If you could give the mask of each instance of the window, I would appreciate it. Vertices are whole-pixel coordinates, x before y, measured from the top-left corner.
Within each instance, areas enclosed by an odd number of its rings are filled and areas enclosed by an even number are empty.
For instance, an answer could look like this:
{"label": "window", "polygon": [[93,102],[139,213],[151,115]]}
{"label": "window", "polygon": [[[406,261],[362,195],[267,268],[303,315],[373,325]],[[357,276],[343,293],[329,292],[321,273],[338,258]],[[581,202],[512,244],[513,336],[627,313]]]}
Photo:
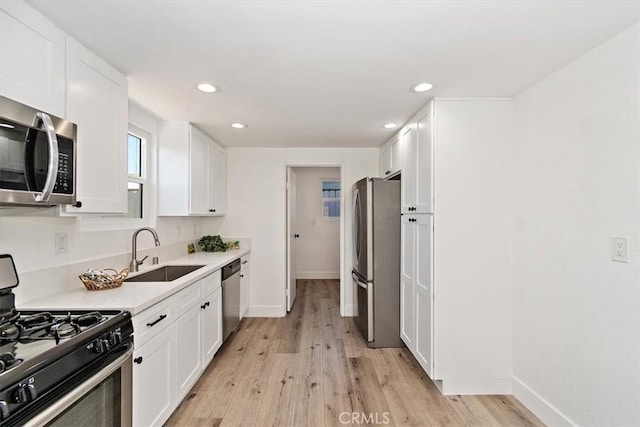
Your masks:
{"label": "window", "polygon": [[144,211],[145,207],[144,200],[144,194],[146,179],[146,172],[145,168],[146,158],[146,139],[144,133],[134,128],[130,129],[127,142],[128,146],[128,211],[124,216],[128,218],[135,218],[140,219],[144,217]]}
{"label": "window", "polygon": [[322,193],[323,217],[328,218],[340,218],[340,199],[341,195],[340,182],[339,180],[322,180]]}

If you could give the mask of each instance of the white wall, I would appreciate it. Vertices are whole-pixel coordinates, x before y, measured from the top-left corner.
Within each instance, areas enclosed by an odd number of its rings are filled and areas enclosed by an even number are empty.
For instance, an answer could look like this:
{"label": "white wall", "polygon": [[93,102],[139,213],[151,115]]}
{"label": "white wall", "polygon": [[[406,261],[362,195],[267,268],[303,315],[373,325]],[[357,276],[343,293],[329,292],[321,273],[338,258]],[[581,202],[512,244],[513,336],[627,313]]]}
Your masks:
{"label": "white wall", "polygon": [[340,218],[323,218],[322,187],[322,179],[340,179],[340,168],[321,168],[307,167],[305,168],[294,168],[296,175],[296,233],[300,234],[300,238],[296,242],[296,277],[312,279],[339,279],[340,267]]}
{"label": "white wall", "polygon": [[[131,249],[131,237],[135,227],[131,227],[122,222],[114,225],[114,220],[97,221],[71,217],[14,216],[9,217],[0,216],[0,253],[8,253],[13,256],[22,283],[16,291],[18,302],[55,292],[64,287],[82,286],[76,275],[83,272],[64,267],[90,260],[96,260],[95,266],[99,268],[113,267],[118,269],[127,267]],[[162,244],[161,248],[155,248],[150,234],[144,233],[140,235],[138,248],[142,251],[153,248],[151,255],[163,253],[162,249],[178,242],[184,242],[197,239],[202,235],[202,218],[173,218],[152,216],[152,223],[158,232]],[[131,103],[129,107],[130,120],[153,135],[149,144],[150,165],[154,163],[157,147],[155,138],[157,118],[137,105]],[[68,252],[63,254],[54,254],[54,235],[62,232],[68,234]],[[51,270],[51,281],[43,282],[41,272]],[[209,230],[215,231],[220,221],[207,221]],[[115,262],[119,265],[102,265],[98,260],[109,257],[109,262]],[[114,254],[122,256],[113,259]]]}
{"label": "white wall", "polygon": [[[252,238],[252,263],[249,316],[281,316],[284,312],[285,250],[285,173],[287,164],[294,166],[320,164],[332,166],[342,165],[343,186],[348,189],[358,179],[368,175],[376,176],[378,168],[378,150],[374,148],[315,148],[305,149],[283,148],[227,148],[227,177],[228,207],[227,214],[220,228],[220,234],[228,236],[246,236]],[[349,274],[352,267],[350,210],[345,210],[344,231],[344,255],[341,261],[341,278],[344,285],[346,307],[343,314],[352,315],[353,305],[353,289]],[[345,191],[344,206],[351,206],[351,191]]]}
{"label": "white wall", "polygon": [[[640,426],[640,25],[639,23],[521,93],[515,98],[516,114],[515,164],[517,173],[515,198],[516,208],[514,310],[514,394],[550,425]],[[609,253],[612,236],[630,237],[630,262],[625,264],[612,261]]]}

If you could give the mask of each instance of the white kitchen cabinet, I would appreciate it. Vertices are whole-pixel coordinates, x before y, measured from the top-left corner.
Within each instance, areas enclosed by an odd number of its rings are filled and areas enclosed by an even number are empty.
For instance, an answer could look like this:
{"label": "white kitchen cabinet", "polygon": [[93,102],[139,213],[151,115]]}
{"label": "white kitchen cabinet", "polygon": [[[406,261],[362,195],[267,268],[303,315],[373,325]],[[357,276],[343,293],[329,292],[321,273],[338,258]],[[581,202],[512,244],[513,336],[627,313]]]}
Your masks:
{"label": "white kitchen cabinet", "polygon": [[176,323],[177,337],[177,348],[185,350],[179,352],[177,356],[176,373],[177,371],[177,400],[180,401],[189,391],[195,383],[203,370],[202,357],[202,344],[203,322],[200,305],[195,305],[178,318]]}
{"label": "white kitchen cabinet", "polygon": [[390,142],[387,142],[381,147],[379,155],[379,177],[387,177],[391,172],[391,157]]}
{"label": "white kitchen cabinet", "polygon": [[67,37],[67,119],[78,125],[77,142],[77,200],[81,203],[81,207],[67,207],[67,213],[123,213],[127,211],[127,144],[128,122],[128,91],[127,80],[124,75],[70,37]]}
{"label": "white kitchen cabinet", "polygon": [[0,95],[7,97],[61,118],[66,118],[65,93],[65,68],[66,48],[65,33],[59,29],[50,21],[26,3],[19,1],[2,1],[0,7]]}
{"label": "white kitchen cabinet", "polygon": [[401,228],[401,256],[400,309],[401,315],[400,322],[401,338],[410,350],[414,350],[415,334],[415,231],[416,229],[413,216],[402,215]]}
{"label": "white kitchen cabinet", "polygon": [[248,310],[249,304],[250,277],[250,264],[249,255],[246,255],[241,258],[240,284],[241,288],[240,293],[240,319],[242,319]]}
{"label": "white kitchen cabinet", "polygon": [[179,292],[176,297],[177,304],[180,315],[176,323],[178,335],[178,348],[185,350],[179,352],[177,358],[177,402],[181,401],[193,386],[201,374],[213,358],[222,343],[222,307],[220,271],[218,270]]}
{"label": "white kitchen cabinet", "polygon": [[176,382],[175,365],[176,367],[177,345],[176,324],[173,323],[142,346],[134,350],[133,359],[133,427],[148,427],[161,426],[169,418],[177,403],[175,398]]}
{"label": "white kitchen cabinet", "polygon": [[413,228],[415,244],[414,249],[415,268],[414,272],[415,330],[414,355],[427,374],[432,377],[434,373],[433,362],[433,268],[433,216],[426,214],[419,214],[412,216],[415,220]]}
{"label": "white kitchen cabinet", "polygon": [[402,213],[433,213],[433,174],[434,168],[433,163],[432,104],[431,102],[418,118],[409,124],[403,135],[404,151],[404,160],[402,170]]}
{"label": "white kitchen cabinet", "polygon": [[511,378],[510,292],[512,281],[509,255],[512,251],[511,212],[512,189],[510,185],[512,138],[512,103],[508,100],[443,100],[435,99],[415,115],[401,132],[404,137],[405,161],[402,171],[401,292],[401,337],[424,370],[444,394],[498,394],[510,392]]}
{"label": "white kitchen cabinet", "polygon": [[159,128],[158,195],[158,214],[162,216],[220,216],[225,214],[226,208],[226,155],[224,149],[216,144],[211,138],[189,123],[185,122],[161,122]]}
{"label": "white kitchen cabinet", "polygon": [[395,175],[402,169],[403,147],[403,142],[400,136],[397,136],[382,146],[380,153],[379,164],[380,177],[390,177]]}
{"label": "white kitchen cabinet", "polygon": [[205,297],[199,307],[201,309],[202,329],[202,335],[201,339],[202,345],[202,351],[203,369],[205,369],[221,346],[223,341],[222,316],[222,288],[219,287]]}

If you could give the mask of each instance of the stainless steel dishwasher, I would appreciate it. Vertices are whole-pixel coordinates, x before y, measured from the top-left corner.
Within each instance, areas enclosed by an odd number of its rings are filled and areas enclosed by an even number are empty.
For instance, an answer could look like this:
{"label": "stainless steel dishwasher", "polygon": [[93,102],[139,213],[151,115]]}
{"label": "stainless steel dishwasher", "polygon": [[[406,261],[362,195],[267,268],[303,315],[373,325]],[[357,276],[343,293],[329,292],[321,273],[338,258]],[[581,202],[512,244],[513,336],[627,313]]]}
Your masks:
{"label": "stainless steel dishwasher", "polygon": [[222,268],[222,299],[223,321],[223,341],[227,339],[229,335],[233,332],[239,323],[240,313],[240,275],[241,263],[239,259],[228,264]]}

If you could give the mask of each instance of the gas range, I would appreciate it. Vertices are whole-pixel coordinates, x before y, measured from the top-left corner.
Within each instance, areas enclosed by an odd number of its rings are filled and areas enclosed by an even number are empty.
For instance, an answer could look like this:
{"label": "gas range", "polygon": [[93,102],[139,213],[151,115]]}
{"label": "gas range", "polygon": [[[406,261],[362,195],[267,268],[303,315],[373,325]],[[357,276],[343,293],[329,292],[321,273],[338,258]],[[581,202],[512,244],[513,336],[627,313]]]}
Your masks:
{"label": "gas range", "polygon": [[[56,420],[60,411],[51,409],[60,405],[56,402],[64,400],[90,378],[102,375],[105,370],[112,369],[117,361],[119,369],[125,360],[130,367],[133,346],[133,329],[130,312],[116,310],[94,311],[20,311],[15,308],[13,294],[0,286],[0,426],[27,425],[43,425]],[[130,373],[130,368],[123,369]]]}

